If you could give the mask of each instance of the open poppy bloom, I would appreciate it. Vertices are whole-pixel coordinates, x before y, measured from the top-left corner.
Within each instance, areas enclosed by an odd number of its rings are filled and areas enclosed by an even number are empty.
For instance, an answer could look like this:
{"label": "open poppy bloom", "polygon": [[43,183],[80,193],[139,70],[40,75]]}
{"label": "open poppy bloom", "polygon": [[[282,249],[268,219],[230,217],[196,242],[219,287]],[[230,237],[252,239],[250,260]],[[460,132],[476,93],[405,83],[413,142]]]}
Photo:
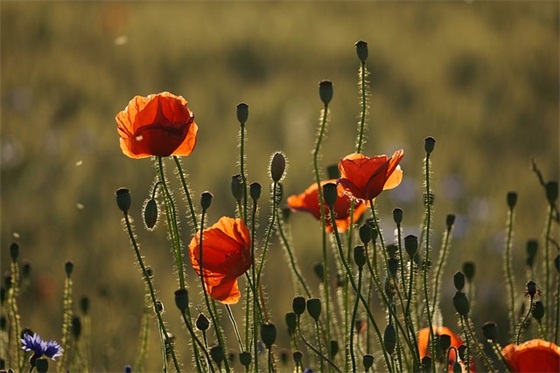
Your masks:
{"label": "open poppy bloom", "polygon": [[370,158],[360,153],[353,153],[341,159],[339,163],[339,168],[341,175],[337,182],[341,185],[350,196],[356,199],[366,201],[372,200],[376,197],[384,190],[393,189],[401,183],[403,174],[399,164],[404,155],[404,151],[402,149],[395,152],[392,157],[381,155],[375,156]]}
{"label": "open poppy bloom", "polygon": [[146,96],[136,96],[130,101],[125,110],[118,113],[116,117],[117,127],[120,138],[120,147],[124,154],[132,158],[143,158],[153,156],[187,156],[192,152],[196,144],[196,138],[198,127],[194,121],[194,116],[187,106],[187,101],[182,97],[167,92]]}
{"label": "open poppy bloom", "polygon": [[534,339],[518,345],[510,344],[502,349],[502,353],[508,365],[511,372],[560,372],[560,347],[553,343],[540,339]]}
{"label": "open poppy bloom", "polygon": [[217,223],[203,231],[202,250],[202,263],[200,256],[200,232],[192,239],[189,245],[190,259],[195,271],[200,275],[201,267],[206,291],[212,298],[227,304],[237,303],[241,295],[237,283],[237,278],[246,272],[250,267],[252,263],[250,248],[251,244],[250,231],[241,219],[222,217]]}
{"label": "open poppy bloom", "polygon": [[[420,360],[426,356],[430,356],[431,349],[429,344],[430,338],[430,328],[422,328],[418,333],[418,338],[417,340],[420,357]],[[436,326],[434,329],[434,334],[441,335],[449,335],[451,339],[451,343],[449,349],[453,347],[457,349],[464,344],[463,340],[448,328],[443,326],[438,328]],[[456,356],[454,352],[449,353],[448,369],[449,373],[453,371],[452,368],[455,362]],[[471,358],[470,367],[470,372],[474,372],[475,370],[474,362]]]}
{"label": "open poppy bloom", "polygon": [[[318,188],[316,182],[310,186],[302,194],[289,196],[286,203],[292,210],[310,212],[319,221],[321,217]],[[339,184],[337,187],[338,197],[334,206],[335,219],[338,232],[343,232],[348,229],[350,222],[350,211],[351,201],[349,197],[344,193],[344,189]],[[366,210],[367,206],[360,202],[354,204],[353,221],[357,221]],[[333,229],[329,215],[329,209],[324,200],[322,204],[324,209],[326,218],[326,231],[332,233]],[[321,182],[321,186],[328,183],[335,183],[337,180],[327,180]]]}

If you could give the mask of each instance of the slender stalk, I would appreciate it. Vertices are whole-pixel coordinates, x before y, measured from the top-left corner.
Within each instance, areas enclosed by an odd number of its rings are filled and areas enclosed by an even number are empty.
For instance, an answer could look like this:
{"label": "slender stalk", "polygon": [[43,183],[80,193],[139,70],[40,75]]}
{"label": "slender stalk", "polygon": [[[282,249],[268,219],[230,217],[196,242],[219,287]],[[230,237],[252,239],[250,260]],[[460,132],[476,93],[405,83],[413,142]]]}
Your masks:
{"label": "slender stalk", "polygon": [[[158,301],[155,295],[155,291],[149,274],[139,250],[128,214],[124,212],[124,219],[127,231],[133,247],[138,262],[141,268],[144,280],[149,289],[149,293],[156,315],[160,332],[160,337],[162,340],[162,346],[168,345],[170,353],[176,372],[180,372],[180,367],[176,357],[173,345],[168,334],[161,314],[161,310],[158,305]],[[167,372],[165,350],[164,348],[163,359],[164,366],[163,368],[164,372]]]}
{"label": "slender stalk", "polygon": [[433,293],[433,299],[432,310],[434,310],[439,306],[440,294],[440,287],[442,276],[443,268],[446,261],[448,251],[450,246],[451,226],[449,226],[444,233],[444,237],[440,251],[440,256],[438,261],[438,265],[436,273]]}
{"label": "slender stalk", "polygon": [[242,216],[244,221],[247,222],[247,211],[248,207],[247,206],[248,202],[247,193],[247,180],[245,166],[245,133],[246,131],[245,127],[245,123],[240,123],[240,140],[239,144],[240,152],[240,157],[239,161],[240,167],[240,174],[242,179],[243,191],[243,214]]}
{"label": "slender stalk", "polygon": [[[548,339],[552,327],[551,322],[552,306],[551,299],[552,301],[553,290],[551,284],[551,279],[550,268],[552,264],[552,261],[550,257],[550,250],[551,252],[550,243],[553,219],[554,217],[554,211],[553,209],[554,205],[550,204],[548,211],[548,216],[545,235],[545,254],[543,264],[545,275],[545,287],[546,291],[545,304],[546,311],[544,317],[545,334]],[[555,335],[551,339],[556,341],[558,338],[558,313],[559,309],[556,307],[556,317],[554,332],[555,330]]]}
{"label": "slender stalk", "polygon": [[229,305],[225,303],[225,307],[229,318],[232,324],[239,345],[240,351],[244,351],[244,349],[242,341],[237,324],[235,318],[231,309]]}
{"label": "slender stalk", "polygon": [[336,372],[342,373],[342,372],[335,363],[326,356],[323,354],[306,340],[301,330],[299,318],[299,316],[298,315],[297,322],[297,330],[300,337],[306,346],[312,350],[315,354],[323,360],[327,362]]}
{"label": "slender stalk", "polygon": [[530,295],[530,302],[529,306],[528,311],[523,319],[520,323],[518,327],[518,329],[516,337],[516,344],[519,345],[522,332],[525,330],[525,326],[527,323],[532,311],[534,302],[534,297]]}
{"label": "slender stalk", "polygon": [[189,205],[190,217],[191,221],[194,226],[194,231],[196,232],[198,228],[198,224],[195,210],[190,194],[188,186],[185,175],[182,168],[180,160],[177,156],[173,156],[181,182],[187,201],[188,207]]}
{"label": "slender stalk", "polygon": [[362,153],[362,148],[365,142],[365,134],[366,120],[368,103],[367,76],[369,75],[364,60],[361,64],[359,71],[359,81],[361,100],[361,109],[357,142],[356,145],[356,153]]}
{"label": "slender stalk", "polygon": [[508,211],[507,226],[507,236],[504,257],[504,266],[506,281],[506,285],[508,293],[508,311],[510,332],[512,336],[515,334],[516,322],[516,317],[515,292],[513,270],[512,257],[511,253],[512,249],[513,225],[514,217],[514,207],[511,205]]}
{"label": "slender stalk", "polygon": [[[483,361],[488,372],[496,372],[492,365],[491,361],[489,360],[487,355],[482,349],[476,338],[474,331],[472,329],[470,320],[465,316],[461,316],[461,322],[464,328],[465,323],[469,335],[476,349],[479,356]],[[469,352],[468,354],[469,349],[467,349],[467,366],[469,367],[466,371],[470,371],[470,363],[471,365],[470,359]],[[467,346],[469,346],[468,341],[467,342]]]}
{"label": "slender stalk", "polygon": [[[352,364],[352,370],[354,373],[357,369],[356,364],[356,359],[354,351],[354,327],[356,320],[357,313],[359,301],[359,299],[357,296],[355,299],[350,326],[350,352]],[[362,282],[362,267],[359,267],[358,272],[358,292],[361,292]]]}

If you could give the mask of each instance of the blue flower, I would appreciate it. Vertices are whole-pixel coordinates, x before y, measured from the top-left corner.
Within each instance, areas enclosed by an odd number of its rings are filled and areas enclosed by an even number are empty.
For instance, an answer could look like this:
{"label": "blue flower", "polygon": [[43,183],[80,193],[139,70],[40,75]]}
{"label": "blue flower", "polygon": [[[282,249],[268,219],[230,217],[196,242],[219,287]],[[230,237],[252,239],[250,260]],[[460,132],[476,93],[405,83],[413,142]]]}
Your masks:
{"label": "blue flower", "polygon": [[57,357],[62,355],[62,349],[60,345],[54,340],[48,341],[43,341],[39,335],[35,333],[32,335],[26,332],[21,340],[22,346],[23,351],[31,351],[34,353],[34,357],[38,358],[44,355],[49,358],[53,359],[53,360]]}

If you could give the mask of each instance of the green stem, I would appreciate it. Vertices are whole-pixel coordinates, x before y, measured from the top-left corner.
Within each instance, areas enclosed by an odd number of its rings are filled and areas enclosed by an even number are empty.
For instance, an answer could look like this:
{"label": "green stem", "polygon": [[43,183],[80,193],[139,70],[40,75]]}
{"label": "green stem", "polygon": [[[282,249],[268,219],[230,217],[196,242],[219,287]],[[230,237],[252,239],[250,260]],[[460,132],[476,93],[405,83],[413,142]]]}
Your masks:
{"label": "green stem", "polygon": [[516,337],[516,344],[519,345],[522,332],[525,330],[525,326],[531,314],[532,309],[533,307],[534,297],[530,295],[530,302],[529,306],[528,311],[523,319],[519,325]]}
{"label": "green stem", "polygon": [[186,197],[189,208],[191,221],[194,226],[194,231],[196,232],[198,228],[198,224],[195,210],[190,194],[187,182],[179,159],[177,156],[173,156],[181,181],[182,186]]}
{"label": "green stem", "polygon": [[299,318],[299,314],[297,320],[297,330],[299,334],[300,337],[306,346],[312,350],[315,354],[323,360],[327,362],[336,372],[342,373],[342,372],[335,363],[326,356],[323,354],[316,348],[307,341],[301,331]]}
{"label": "green stem", "polygon": [[448,250],[450,245],[451,229],[449,226],[445,233],[444,237],[440,251],[440,256],[438,262],[438,266],[435,277],[435,281],[433,295],[434,293],[432,308],[434,311],[439,304],[440,296],[440,285],[442,277],[443,267],[446,261]]}
{"label": "green stem", "polygon": [[364,131],[366,122],[367,106],[367,76],[368,74],[365,62],[361,62],[359,74],[360,75],[359,82],[360,86],[361,102],[361,110],[358,136],[356,148],[356,153],[361,153],[364,140]]}
{"label": "green stem", "polygon": [[225,303],[225,307],[229,318],[232,324],[239,345],[240,351],[244,351],[244,349],[241,337],[238,328],[237,324],[232,311],[229,305]]}
{"label": "green stem", "polygon": [[[495,372],[495,370],[492,366],[492,364],[488,358],[487,354],[485,354],[476,338],[474,331],[472,329],[470,320],[465,316],[461,316],[461,321],[463,325],[466,324],[468,333],[476,349],[479,356],[483,361],[485,365],[489,372]],[[469,353],[469,348],[467,350],[467,361],[466,363],[468,368],[467,371],[470,371],[470,365],[471,365]],[[467,347],[469,347],[468,341],[467,342]]]}
{"label": "green stem", "polygon": [[240,174],[242,179],[243,191],[243,214],[242,216],[244,221],[247,222],[247,211],[248,207],[247,206],[248,202],[247,195],[247,180],[245,172],[245,131],[245,124],[241,122],[240,127],[240,161],[239,159],[240,165]]}
{"label": "green stem", "polygon": [[[358,296],[355,299],[354,305],[350,327],[350,352],[352,364],[352,370],[354,373],[357,369],[356,364],[356,359],[354,351],[354,327],[356,320],[359,301]],[[358,272],[358,292],[361,292],[362,280],[362,267],[359,267]]]}
{"label": "green stem", "polygon": [[[546,297],[545,301],[546,305],[546,310],[544,318],[545,334],[548,339],[549,332],[552,328],[552,325],[550,325],[550,316],[552,309],[551,299],[552,299],[553,292],[550,281],[550,268],[552,261],[550,258],[550,244],[552,225],[554,213],[553,209],[554,205],[550,204],[549,207],[547,223],[545,235],[545,255],[543,264],[544,264]],[[555,334],[552,339],[557,341],[558,337],[558,308],[556,308]]]}
{"label": "green stem", "polygon": [[[128,215],[125,211],[124,218],[127,231],[135,252],[137,260],[141,268],[144,280],[148,288],[153,307],[155,311],[159,328],[161,332],[162,346],[168,345],[174,366],[177,372],[180,372],[180,367],[175,354],[173,345],[166,330],[158,303],[153,285],[147,269],[145,265],[133,232],[131,223]],[[164,352],[163,356],[164,366],[164,370],[166,373],[166,357]]]}
{"label": "green stem", "polygon": [[508,290],[509,322],[510,332],[512,336],[515,334],[516,322],[515,292],[512,263],[512,258],[511,254],[512,248],[513,226],[514,214],[514,209],[513,206],[509,208],[507,223],[507,235],[504,261],[506,282],[507,292]]}

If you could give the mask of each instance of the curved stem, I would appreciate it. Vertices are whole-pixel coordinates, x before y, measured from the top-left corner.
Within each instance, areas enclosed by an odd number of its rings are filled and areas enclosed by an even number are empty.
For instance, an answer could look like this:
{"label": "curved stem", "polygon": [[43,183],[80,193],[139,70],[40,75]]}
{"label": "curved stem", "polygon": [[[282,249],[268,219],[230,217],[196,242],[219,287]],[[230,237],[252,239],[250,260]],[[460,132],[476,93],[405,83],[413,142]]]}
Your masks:
{"label": "curved stem", "polygon": [[198,224],[194,207],[184,173],[179,159],[177,156],[173,156],[181,181],[182,186],[186,197],[190,212],[191,216],[190,216],[192,223],[194,226],[194,231],[196,232],[198,228]]}

